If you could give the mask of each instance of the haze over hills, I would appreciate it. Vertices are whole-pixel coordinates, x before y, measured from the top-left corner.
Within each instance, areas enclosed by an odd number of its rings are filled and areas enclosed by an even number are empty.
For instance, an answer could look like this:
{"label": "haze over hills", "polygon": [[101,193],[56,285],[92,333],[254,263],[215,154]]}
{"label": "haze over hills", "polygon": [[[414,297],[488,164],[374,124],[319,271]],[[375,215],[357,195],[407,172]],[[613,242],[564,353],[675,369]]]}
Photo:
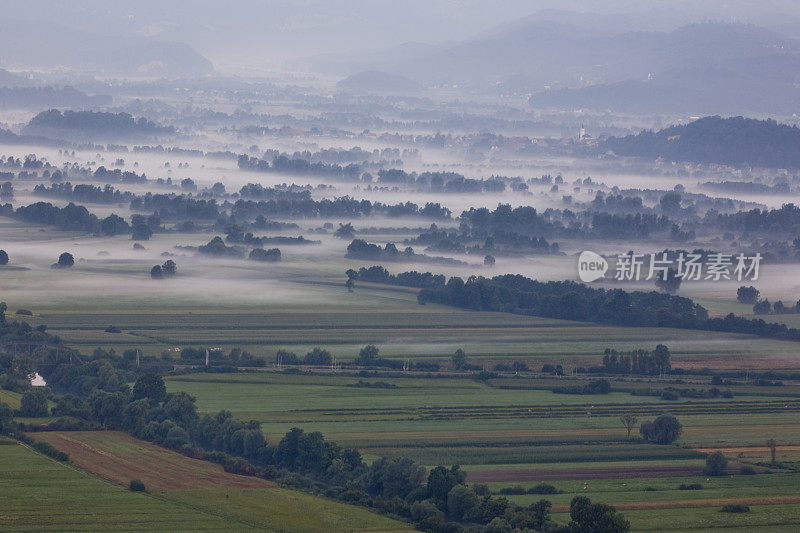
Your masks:
{"label": "haze over hills", "polygon": [[347,77],[337,83],[337,88],[341,89],[374,92],[414,92],[422,89],[422,84],[413,80],[404,77],[389,73],[377,71],[364,71]]}
{"label": "haze over hills", "polygon": [[752,24],[709,22],[687,24],[671,31],[620,31],[626,21],[633,24],[633,16],[600,16],[597,25],[589,15],[548,12],[497,27],[467,40],[431,45],[412,43],[374,53],[320,56],[307,61],[308,67],[325,73],[345,75],[366,70],[391,72],[430,85],[452,85],[466,88],[470,91],[533,94],[530,104],[538,108],[563,107],[634,113],[687,113],[699,115],[721,113],[790,113],[797,109],[800,98],[796,85],[800,80],[800,41]]}
{"label": "haze over hills", "polygon": [[67,70],[73,72],[85,72],[100,76],[159,77],[177,78],[210,74],[213,70],[212,63],[187,44],[153,39],[145,37],[109,36],[86,32],[54,24],[32,23],[3,19],[0,23],[0,66],[7,69],[52,70]]}
{"label": "haze over hills", "polygon": [[[596,83],[612,83],[630,79],[641,80],[680,68],[707,68],[736,61],[790,56],[800,53],[800,42],[770,30],[746,24],[702,23],[688,25],[669,32],[643,31],[616,33],[600,28],[546,19],[530,18],[501,30],[492,31],[478,38],[434,46],[408,45],[385,51],[378,60],[369,54],[360,61],[356,59],[349,64],[352,70],[364,70],[368,67],[401,74],[419,80],[428,80],[440,83],[495,84],[513,76],[525,76],[529,88],[541,88],[545,85],[574,88]],[[328,62],[329,67],[347,68],[347,63]]]}

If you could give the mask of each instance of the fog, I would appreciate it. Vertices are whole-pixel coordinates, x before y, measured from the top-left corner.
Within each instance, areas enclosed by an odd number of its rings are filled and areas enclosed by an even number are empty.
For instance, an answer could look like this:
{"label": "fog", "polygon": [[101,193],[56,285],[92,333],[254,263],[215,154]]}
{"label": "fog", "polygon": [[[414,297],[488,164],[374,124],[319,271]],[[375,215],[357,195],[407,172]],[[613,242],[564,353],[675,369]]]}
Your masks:
{"label": "fog", "polygon": [[[8,6],[1,26],[10,26],[0,58],[0,171],[14,190],[3,199],[13,205],[1,221],[2,247],[11,256],[0,287],[15,305],[61,306],[68,302],[126,307],[215,305],[236,306],[335,304],[344,290],[345,270],[381,264],[392,273],[414,270],[461,277],[518,274],[541,280],[577,280],[576,254],[588,249],[611,257],[631,251],[647,254],[670,248],[763,253],[769,257],[759,286],[765,296],[792,301],[800,296],[792,275],[798,264],[793,227],[756,229],[718,218],[754,209],[774,209],[800,198],[800,175],[793,160],[773,166],[685,157],[617,154],[605,143],[649,129],[689,126],[715,108],[708,95],[724,84],[725,113],[798,125],[791,73],[800,62],[800,14],[792,2],[617,1],[594,4],[578,1],[367,1],[299,2],[239,0],[226,4],[183,2],[65,3],[46,0]],[[93,227],[77,227],[57,217],[25,221],[17,209],[44,201],[60,210],[73,201],[98,218]],[[508,220],[495,227],[472,227],[462,211],[502,206],[535,208],[541,223]],[[726,283],[685,283],[679,294],[705,299],[732,300],[736,286]],[[75,199],[59,188],[64,183],[113,187],[125,200]],[[381,246],[412,247],[416,255],[347,255],[353,237]],[[99,223],[114,213],[131,225],[148,217],[149,238],[135,237],[132,227],[108,233]],[[246,259],[253,248],[280,248],[281,261],[268,264]],[[325,207],[324,201],[346,198],[371,203],[371,212]],[[209,255],[197,250],[217,235],[238,252]],[[150,268],[169,259],[178,263],[177,276],[151,280]],[[51,269],[61,252],[72,252],[77,263],[70,269]],[[188,214],[193,205],[213,201],[212,214]],[[161,195],[160,207],[140,207],[148,195]],[[248,197],[242,187],[260,185],[264,197]],[[661,203],[670,191],[679,191],[678,207]],[[607,228],[595,220],[599,214],[619,217]],[[334,232],[350,222],[355,232],[339,239]],[[650,220],[640,233],[628,231],[635,221]],[[312,242],[299,244],[273,238],[300,236]],[[422,214],[426,204],[439,204],[442,212]],[[707,77],[728,67],[725,79]],[[101,166],[119,174],[95,174]],[[629,287],[652,290],[651,282]],[[603,99],[609,87],[619,97]],[[636,97],[640,108],[625,107]],[[300,201],[301,187],[311,192]]]}

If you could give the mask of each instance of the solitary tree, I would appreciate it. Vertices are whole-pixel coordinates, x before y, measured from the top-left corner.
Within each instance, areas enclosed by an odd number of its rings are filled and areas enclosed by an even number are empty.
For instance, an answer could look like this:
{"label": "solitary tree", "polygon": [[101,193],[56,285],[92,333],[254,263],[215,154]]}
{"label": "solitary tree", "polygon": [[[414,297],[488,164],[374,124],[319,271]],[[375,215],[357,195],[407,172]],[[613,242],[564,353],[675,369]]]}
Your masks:
{"label": "solitary tree", "polygon": [[68,268],[73,266],[75,261],[73,255],[67,252],[65,252],[60,255],[58,259],[57,266],[61,268]]}
{"label": "solitary tree", "polygon": [[6,251],[1,249],[0,250],[0,265],[7,265],[9,261],[9,257]]}
{"label": "solitary tree", "polygon": [[721,451],[716,451],[710,454],[709,454],[706,460],[706,467],[704,471],[705,475],[716,476],[724,475],[727,473],[728,459]]}
{"label": "solitary tree", "polygon": [[659,343],[656,347],[653,353],[654,360],[659,370],[659,373],[667,372],[671,370],[670,357],[671,355],[667,346]]}
{"label": "solitary tree", "polygon": [[345,224],[340,223],[338,229],[334,232],[334,236],[341,239],[346,239],[350,240],[354,238],[355,234],[355,230],[352,224],[349,222]]}
{"label": "solitary tree", "polygon": [[484,258],[484,265],[486,266],[490,266],[490,267],[495,265],[496,261],[495,257],[491,255],[486,255]]}
{"label": "solitary tree", "polygon": [[165,262],[161,267],[162,271],[165,276],[174,276],[177,270],[177,266],[175,262],[170,259]]}
{"label": "solitary tree", "polygon": [[366,346],[360,350],[359,355],[355,362],[359,365],[364,366],[369,366],[374,365],[378,355],[379,349],[374,345],[371,344]]}
{"label": "solitary tree", "polygon": [[627,431],[627,438],[630,439],[630,435],[632,430],[635,426],[638,421],[638,416],[631,414],[626,414],[619,417],[620,420]]}
{"label": "solitary tree", "polygon": [[775,440],[776,439],[771,438],[769,439],[768,439],[766,443],[767,447],[769,447],[771,455],[771,464],[775,464],[776,462],[776,452],[777,444]]}
{"label": "solitary tree", "polygon": [[164,277],[163,270],[161,265],[156,265],[152,267],[150,272],[151,278],[156,279],[161,279]]}
{"label": "solitary tree", "polygon": [[459,348],[455,352],[452,356],[452,361],[454,369],[458,370],[462,369],[466,366],[467,362],[467,357],[463,349]]}
{"label": "solitary tree", "polygon": [[348,292],[352,292],[355,285],[355,281],[359,273],[353,269],[349,269],[345,272],[348,278],[345,285],[348,290]]}
{"label": "solitary tree", "polygon": [[640,433],[644,439],[650,442],[664,445],[673,443],[682,434],[682,426],[675,416],[669,415],[661,415],[651,422],[644,422],[640,427]]}
{"label": "solitary tree", "polygon": [[737,299],[740,303],[747,304],[755,304],[758,300],[760,293],[755,287],[751,286],[740,286],[737,291]]}

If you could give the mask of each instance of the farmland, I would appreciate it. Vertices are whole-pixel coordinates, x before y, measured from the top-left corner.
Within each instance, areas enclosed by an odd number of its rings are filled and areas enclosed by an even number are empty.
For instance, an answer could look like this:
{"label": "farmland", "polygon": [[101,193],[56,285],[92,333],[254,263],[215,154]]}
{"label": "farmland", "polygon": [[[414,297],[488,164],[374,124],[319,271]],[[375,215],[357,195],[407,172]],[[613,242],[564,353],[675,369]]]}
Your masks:
{"label": "farmland", "polygon": [[[236,416],[260,421],[268,439],[276,440],[292,426],[320,432],[345,446],[356,446],[369,458],[381,456],[408,456],[428,466],[458,462],[467,472],[468,481],[487,484],[494,491],[518,485],[529,487],[545,481],[564,493],[549,496],[556,512],[564,510],[573,496],[583,494],[625,510],[635,529],[647,529],[664,509],[679,509],[683,519],[672,526],[677,530],[696,528],[699,522],[713,528],[738,524],[738,519],[719,514],[718,509],[725,503],[747,502],[753,510],[746,524],[773,529],[797,519],[800,496],[793,473],[799,455],[793,446],[778,446],[780,467],[765,468],[769,453],[762,443],[770,437],[783,444],[800,441],[797,387],[732,386],[733,399],[663,401],[656,397],[630,396],[630,391],[657,383],[618,382],[619,392],[593,396],[555,395],[546,388],[568,379],[505,378],[483,383],[461,378],[370,377],[395,386],[387,389],[368,389],[351,386],[361,378],[345,376],[286,375],[258,373],[235,375],[182,375],[168,379],[168,390],[185,390],[197,397],[200,410],[232,409]],[[628,442],[617,416],[633,412],[643,419],[663,413],[677,414],[685,431],[674,447]],[[729,456],[731,477],[711,478],[703,474],[705,453],[720,449]],[[526,505],[542,497],[536,495],[506,496],[516,503]],[[702,490],[678,490],[679,485],[702,484]],[[753,468],[754,475],[737,474],[742,467]],[[769,413],[769,424],[765,424],[764,413]],[[513,382],[520,388],[507,388]]]}
{"label": "farmland", "polygon": [[686,5],[675,12],[635,2],[615,15],[595,7],[529,13],[532,2],[363,2],[230,1],[219,9],[206,2],[98,7],[46,0],[47,10],[20,4],[1,20],[0,89],[0,531],[195,531],[521,533],[668,531],[797,531],[800,522],[800,205],[800,152],[796,67],[800,62],[800,12],[791,2],[716,1],[717,7]]}
{"label": "farmland", "polygon": [[[0,529],[11,531],[117,530],[162,531],[166,528],[177,531],[214,531],[234,527],[238,530],[299,532],[312,531],[398,531],[407,529],[406,525],[360,509],[293,491],[269,487],[266,481],[223,473],[221,468],[203,461],[194,460],[114,432],[71,433],[48,433],[44,439],[71,453],[78,468],[53,461],[17,444],[6,441],[0,456],[0,490],[4,495]],[[134,476],[141,476],[150,489],[145,493],[129,492],[126,485]],[[42,501],[49,501],[44,508],[37,503]]]}

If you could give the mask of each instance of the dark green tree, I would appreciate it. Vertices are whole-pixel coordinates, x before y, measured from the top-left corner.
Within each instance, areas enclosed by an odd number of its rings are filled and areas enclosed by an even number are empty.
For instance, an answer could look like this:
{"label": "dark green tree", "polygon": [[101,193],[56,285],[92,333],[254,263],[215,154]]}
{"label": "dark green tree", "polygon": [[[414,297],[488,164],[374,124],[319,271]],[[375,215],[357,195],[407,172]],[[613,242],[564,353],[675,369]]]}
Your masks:
{"label": "dark green tree", "polygon": [[149,240],[152,236],[153,232],[151,228],[146,224],[141,223],[133,226],[132,233],[132,240],[143,241]]}
{"label": "dark green tree", "polygon": [[153,373],[147,373],[138,377],[134,385],[132,393],[132,399],[135,400],[146,398],[156,403],[161,403],[166,399],[167,395],[166,387],[163,379],[160,375]]}
{"label": "dark green tree", "polygon": [[429,474],[426,485],[428,496],[443,505],[447,502],[448,495],[454,486],[463,483],[466,477],[466,473],[460,469],[459,465],[454,465],[449,469],[443,466],[438,466],[432,469]]}
{"label": "dark green tree", "polygon": [[49,415],[48,399],[50,390],[38,388],[23,394],[20,401],[19,415],[25,417],[43,417]]}
{"label": "dark green tree", "polygon": [[463,349],[459,348],[454,353],[451,358],[454,369],[458,370],[462,369],[466,366],[467,362],[467,357]]}
{"label": "dark green tree", "polygon": [[448,515],[457,521],[464,521],[470,518],[474,513],[479,504],[479,498],[472,487],[464,484],[458,484],[451,489],[447,496],[447,505]]}
{"label": "dark green tree", "polygon": [[68,268],[73,266],[75,262],[72,253],[65,252],[60,255],[58,259],[57,266],[61,268]]}
{"label": "dark green tree", "polygon": [[162,271],[165,276],[172,276],[176,274],[177,270],[177,265],[173,260],[169,259],[161,266]]}
{"label": "dark green tree", "polygon": [[593,504],[588,497],[582,496],[578,496],[573,498],[570,504],[570,515],[571,521],[568,526],[570,530],[576,533],[627,533],[630,529],[630,524],[622,515],[618,514],[613,506],[601,503],[597,503]]}
{"label": "dark green tree", "polygon": [[682,433],[682,426],[675,416],[669,415],[661,415],[651,422],[644,422],[640,427],[640,433],[644,439],[650,442],[663,445],[670,444],[679,438]]}
{"label": "dark green tree", "polygon": [[362,366],[371,366],[375,364],[379,351],[379,349],[374,345],[370,344],[361,349],[358,357],[355,361],[356,364]]}
{"label": "dark green tree", "polygon": [[704,470],[704,475],[715,476],[719,476],[727,474],[728,458],[720,451],[715,451],[708,455],[706,459],[706,466]]}

